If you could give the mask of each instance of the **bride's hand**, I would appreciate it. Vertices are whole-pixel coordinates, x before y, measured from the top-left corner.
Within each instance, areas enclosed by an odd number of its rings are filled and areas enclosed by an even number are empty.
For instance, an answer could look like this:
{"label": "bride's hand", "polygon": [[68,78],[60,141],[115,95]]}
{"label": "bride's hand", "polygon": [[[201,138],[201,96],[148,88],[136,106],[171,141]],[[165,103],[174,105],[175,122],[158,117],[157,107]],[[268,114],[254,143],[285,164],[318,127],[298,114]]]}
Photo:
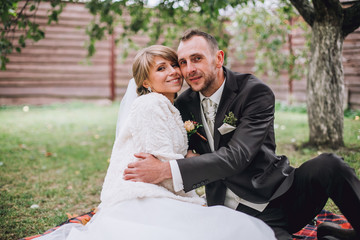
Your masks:
{"label": "bride's hand", "polygon": [[201,154],[194,153],[193,150],[188,150],[186,157],[187,158],[198,156]]}

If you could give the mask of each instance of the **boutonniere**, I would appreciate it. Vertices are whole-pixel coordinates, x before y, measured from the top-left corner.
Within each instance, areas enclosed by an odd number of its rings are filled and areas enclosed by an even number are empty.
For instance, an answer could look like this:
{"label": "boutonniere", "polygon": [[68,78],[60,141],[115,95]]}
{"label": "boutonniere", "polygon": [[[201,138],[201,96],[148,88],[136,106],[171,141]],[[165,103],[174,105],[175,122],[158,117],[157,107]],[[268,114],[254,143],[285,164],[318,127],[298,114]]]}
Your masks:
{"label": "boutonniere", "polygon": [[223,121],[223,123],[226,123],[234,127],[236,127],[236,123],[238,119],[237,119],[232,111],[230,111],[227,116],[226,114],[225,117]]}
{"label": "boutonniere", "polygon": [[194,134],[196,134],[205,141],[207,141],[207,139],[202,135],[198,132],[198,129],[203,126],[199,123],[194,121],[188,120],[184,122],[184,126],[189,138]]}
{"label": "boutonniere", "polygon": [[236,124],[238,119],[235,117],[234,113],[230,111],[227,116],[226,114],[225,117],[223,121],[223,125],[218,128],[219,132],[223,135],[230,132],[235,130],[236,128]]}

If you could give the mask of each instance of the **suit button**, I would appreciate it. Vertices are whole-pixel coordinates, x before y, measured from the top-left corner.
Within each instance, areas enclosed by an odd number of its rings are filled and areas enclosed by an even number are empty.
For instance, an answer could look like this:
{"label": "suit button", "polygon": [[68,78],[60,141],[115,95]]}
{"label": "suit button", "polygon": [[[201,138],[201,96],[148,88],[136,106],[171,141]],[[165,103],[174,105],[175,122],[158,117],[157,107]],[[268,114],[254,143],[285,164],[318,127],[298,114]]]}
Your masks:
{"label": "suit button", "polygon": [[201,182],[201,186],[206,184],[205,183],[205,182]]}
{"label": "suit button", "polygon": [[197,184],[197,188],[201,187],[201,184]]}
{"label": "suit button", "polygon": [[196,189],[196,185],[195,184],[191,187],[194,189]]}

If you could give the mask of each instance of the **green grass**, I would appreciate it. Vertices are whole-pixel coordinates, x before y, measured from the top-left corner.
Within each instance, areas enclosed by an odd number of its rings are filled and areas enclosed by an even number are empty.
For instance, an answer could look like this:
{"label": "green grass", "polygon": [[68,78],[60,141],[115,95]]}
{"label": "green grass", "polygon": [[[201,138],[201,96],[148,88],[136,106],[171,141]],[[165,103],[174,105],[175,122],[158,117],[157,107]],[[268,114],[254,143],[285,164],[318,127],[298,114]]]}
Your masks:
{"label": "green grass", "polygon": [[[118,103],[111,106],[98,106],[90,104],[75,103],[45,107],[30,107],[30,112],[24,112],[21,107],[12,107],[0,109],[0,171],[0,239],[15,239],[39,233],[56,225],[67,219],[66,213],[79,214],[88,211],[99,204],[99,194],[108,163],[114,138],[114,132],[118,107]],[[31,209],[34,204],[39,204],[39,208]]]}
{"label": "green grass", "polygon": [[[86,212],[98,205],[101,187],[107,168],[113,142],[118,108],[118,103],[108,106],[100,106],[92,104],[76,103],[37,107],[30,106],[29,112],[24,112],[22,107],[0,107],[0,239],[15,239],[40,233],[59,224],[67,219],[66,213],[79,214]],[[278,149],[278,154],[284,154],[288,156],[293,165],[297,166],[321,152],[332,151],[328,149],[319,150],[300,147],[308,138],[307,117],[305,113],[279,111],[276,115],[276,134]],[[345,141],[346,147],[335,151],[340,155],[360,174],[360,142],[359,138],[360,120],[345,118]],[[337,211],[331,202],[327,206],[328,210]],[[39,208],[31,208],[35,203]]]}
{"label": "green grass", "polygon": [[[345,147],[336,150],[326,149],[318,149],[307,147],[303,147],[303,144],[307,142],[309,138],[309,130],[307,122],[307,116],[305,113],[291,112],[286,112],[278,111],[275,116],[275,131],[277,147],[277,153],[286,155],[290,160],[291,164],[296,167],[301,165],[305,161],[315,157],[320,154],[326,152],[333,152],[340,156],[342,156],[347,163],[356,170],[357,175],[360,176],[360,120],[355,120],[355,116],[353,117],[344,119],[344,135]],[[324,209],[337,213],[341,213],[340,212],[334,203],[330,199]]]}

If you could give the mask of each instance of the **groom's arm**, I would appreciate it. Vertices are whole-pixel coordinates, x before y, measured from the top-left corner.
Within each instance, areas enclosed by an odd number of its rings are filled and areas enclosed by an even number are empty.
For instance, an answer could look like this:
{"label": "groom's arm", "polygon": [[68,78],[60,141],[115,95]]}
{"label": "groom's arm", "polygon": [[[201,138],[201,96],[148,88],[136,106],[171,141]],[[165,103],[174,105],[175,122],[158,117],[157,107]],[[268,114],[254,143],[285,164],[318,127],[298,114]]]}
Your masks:
{"label": "groom's arm", "polygon": [[127,169],[124,170],[124,179],[136,182],[143,182],[157,184],[167,179],[171,179],[172,175],[170,166],[170,162],[163,162],[158,159],[152,155],[147,153],[138,153],[133,155],[142,160],[135,162],[129,164]]}
{"label": "groom's arm", "polygon": [[173,187],[176,192],[180,191],[184,189],[183,182],[178,164],[174,159],[168,162],[163,162],[159,160],[151,154],[143,153],[139,153],[134,156],[143,160],[129,164],[127,169],[125,169],[124,174],[124,179],[136,182],[143,182],[157,184],[167,179],[173,179]]}

